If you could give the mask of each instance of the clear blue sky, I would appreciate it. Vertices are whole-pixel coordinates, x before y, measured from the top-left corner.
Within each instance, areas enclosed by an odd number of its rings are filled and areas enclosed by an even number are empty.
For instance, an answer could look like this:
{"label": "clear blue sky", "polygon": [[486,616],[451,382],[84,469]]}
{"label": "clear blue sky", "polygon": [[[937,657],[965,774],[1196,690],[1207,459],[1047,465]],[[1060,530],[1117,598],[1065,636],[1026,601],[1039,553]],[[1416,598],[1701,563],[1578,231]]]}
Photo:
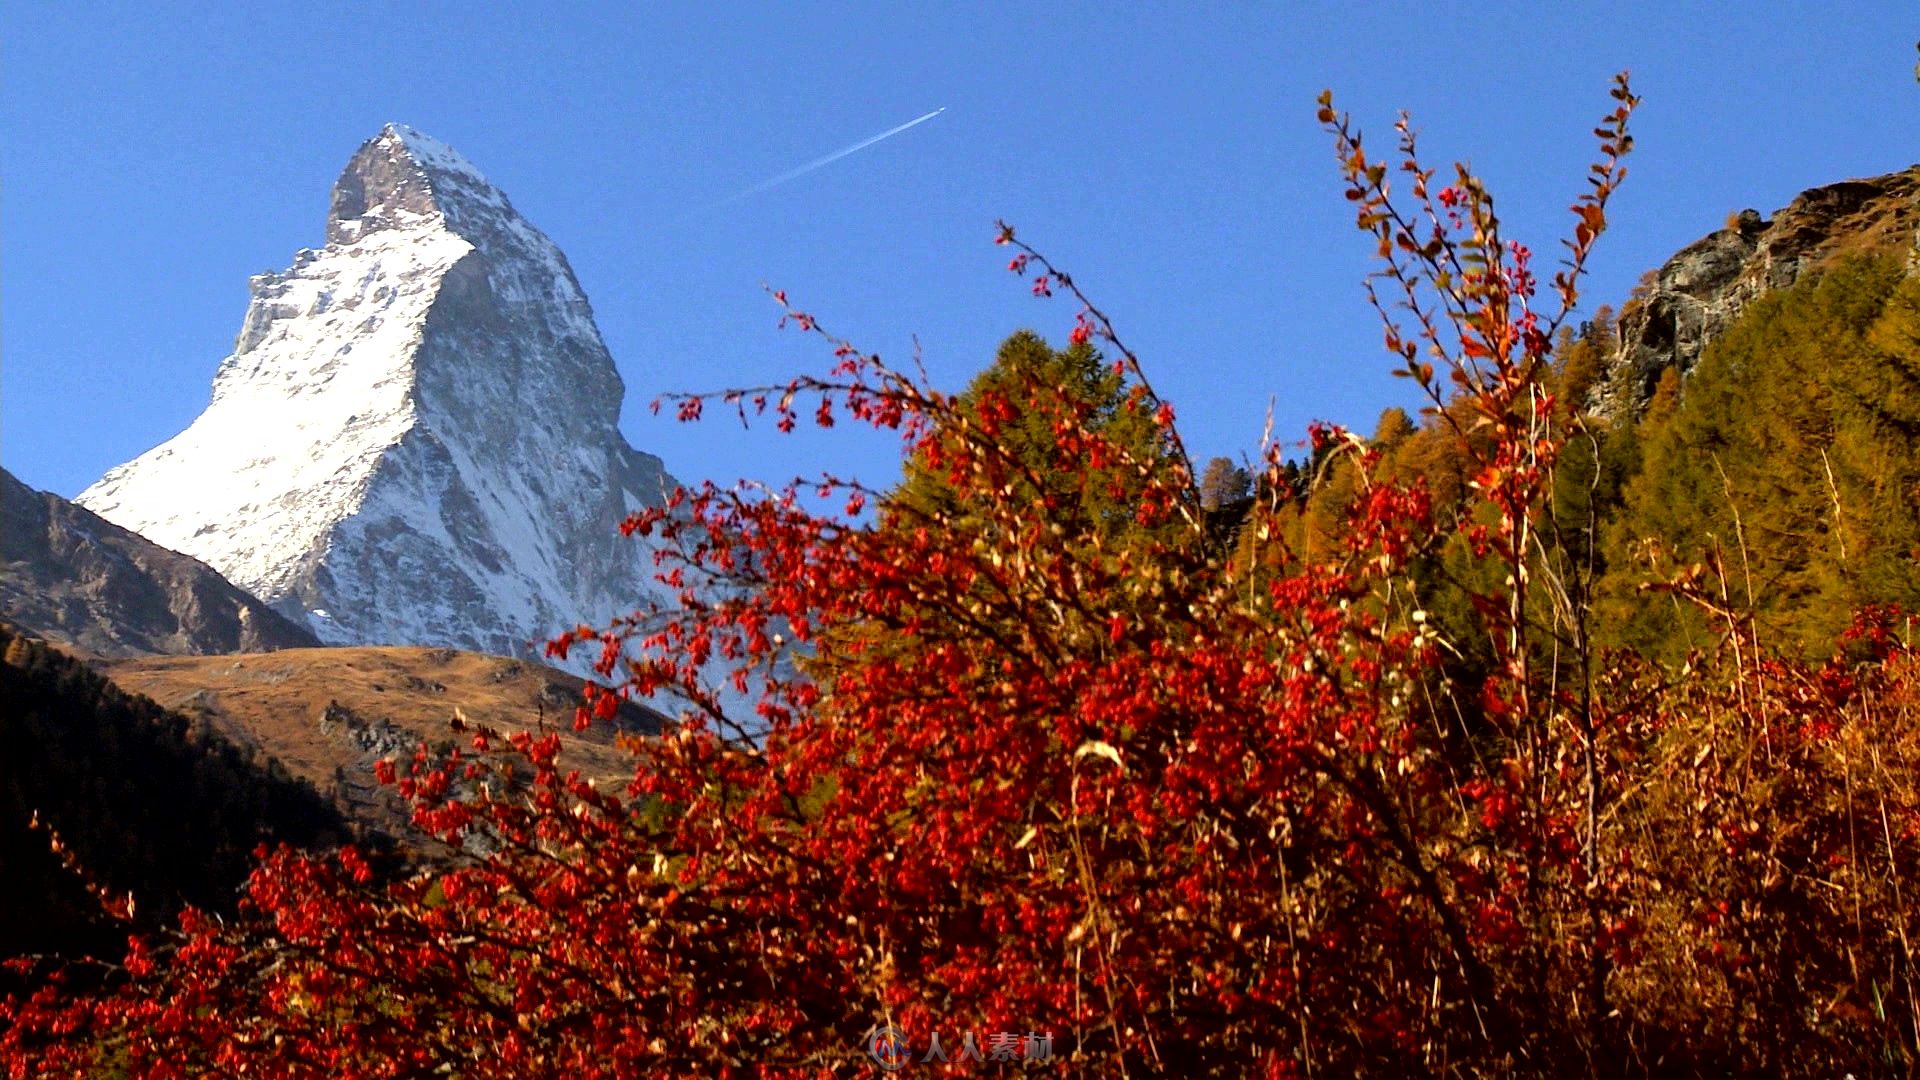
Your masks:
{"label": "clear blue sky", "polygon": [[[917,336],[936,382],[956,389],[989,360],[997,342],[1021,326],[1064,340],[1074,308],[1031,299],[989,241],[1001,216],[1067,266],[1114,316],[1178,411],[1196,456],[1253,451],[1271,397],[1282,434],[1322,417],[1366,428],[1407,389],[1390,378],[1358,283],[1369,266],[1312,105],[1325,86],[1384,144],[1395,109],[1412,110],[1434,164],[1470,158],[1503,202],[1510,236],[1555,251],[1616,69],[1631,68],[1643,98],[1631,173],[1594,271],[1590,302],[1618,302],[1638,275],[1744,206],[1771,212],[1805,187],[1920,161],[1920,87],[1913,76],[1920,15],[1912,3],[1279,4],[526,4],[59,4],[22,2],[0,8],[0,461],[30,484],[69,495],[190,423],[242,320],[248,278],[320,243],[329,187],[352,151],[389,119],[407,122],[458,147],[570,256],[628,386],[625,431],[683,479],[783,478],[830,469],[885,482],[898,468],[892,440],[835,432],[789,438],[715,418],[689,428],[645,411],[658,392],[774,381],[828,364],[821,350],[775,328],[767,281],[867,347],[906,361]],[[943,105],[941,117],[776,189],[706,212],[714,200]]]}

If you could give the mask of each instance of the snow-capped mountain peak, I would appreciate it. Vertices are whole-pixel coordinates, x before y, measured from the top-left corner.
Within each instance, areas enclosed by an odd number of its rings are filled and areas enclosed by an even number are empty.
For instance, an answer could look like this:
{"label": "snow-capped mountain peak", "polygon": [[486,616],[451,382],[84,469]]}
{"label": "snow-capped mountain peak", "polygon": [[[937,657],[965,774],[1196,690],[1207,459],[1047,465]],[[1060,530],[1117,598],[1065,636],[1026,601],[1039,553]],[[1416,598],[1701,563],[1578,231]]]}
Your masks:
{"label": "snow-capped mountain peak", "polygon": [[565,257],[466,159],[450,146],[404,125],[390,124],[358,149],[333,187],[324,248],[299,250],[286,270],[257,275],[233,352],[218,365],[210,405],[183,433],[107,474],[77,500],[101,516],[208,563],[332,642],[434,644],[517,654],[562,628],[627,612],[650,588],[651,554],[615,531],[627,511],[660,501],[673,484],[658,459],[630,448],[617,427],[624,388]]}

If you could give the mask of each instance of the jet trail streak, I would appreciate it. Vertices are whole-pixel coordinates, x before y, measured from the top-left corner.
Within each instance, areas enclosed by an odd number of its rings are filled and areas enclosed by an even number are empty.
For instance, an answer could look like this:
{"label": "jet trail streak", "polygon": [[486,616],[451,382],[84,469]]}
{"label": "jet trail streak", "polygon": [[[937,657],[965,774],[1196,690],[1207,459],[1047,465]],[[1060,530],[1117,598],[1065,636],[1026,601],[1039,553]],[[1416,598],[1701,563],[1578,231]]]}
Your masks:
{"label": "jet trail streak", "polygon": [[725,205],[765,191],[800,177],[930,120],[945,111],[945,106],[924,115],[771,178],[736,194],[715,205]]}

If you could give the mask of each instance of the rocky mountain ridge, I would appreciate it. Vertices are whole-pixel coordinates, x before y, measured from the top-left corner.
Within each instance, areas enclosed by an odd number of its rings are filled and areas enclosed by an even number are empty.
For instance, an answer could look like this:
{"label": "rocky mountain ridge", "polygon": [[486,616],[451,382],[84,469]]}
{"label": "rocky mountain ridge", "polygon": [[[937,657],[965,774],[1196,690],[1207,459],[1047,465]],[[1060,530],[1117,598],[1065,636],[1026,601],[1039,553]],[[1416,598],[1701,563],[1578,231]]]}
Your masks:
{"label": "rocky mountain ridge", "polygon": [[1605,416],[1635,416],[1645,406],[1662,372],[1676,366],[1683,375],[1692,369],[1706,345],[1726,329],[1755,297],[1788,286],[1837,256],[1856,251],[1904,250],[1920,260],[1920,164],[1898,172],[1807,189],[1769,219],[1749,208],[1730,217],[1726,226],[1683,248],[1645,278],[1618,315],[1619,342],[1592,403]]}
{"label": "rocky mountain ridge", "polygon": [[201,654],[268,651],[319,645],[315,637],[197,560],[162,547],[50,492],[37,491],[0,469],[0,616],[23,630],[104,658],[160,653]]}

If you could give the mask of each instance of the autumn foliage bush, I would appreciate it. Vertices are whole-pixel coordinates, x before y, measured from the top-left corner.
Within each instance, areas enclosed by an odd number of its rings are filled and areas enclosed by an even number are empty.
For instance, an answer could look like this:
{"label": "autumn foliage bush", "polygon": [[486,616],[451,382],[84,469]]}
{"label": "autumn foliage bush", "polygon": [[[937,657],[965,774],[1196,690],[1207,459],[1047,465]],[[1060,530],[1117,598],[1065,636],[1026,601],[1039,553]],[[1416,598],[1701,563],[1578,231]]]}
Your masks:
{"label": "autumn foliage bush", "polygon": [[[900,432],[914,482],[896,493],[824,477],[817,493],[846,512],[818,513],[799,494],[699,488],[624,525],[675,542],[661,573],[680,603],[559,638],[552,651],[595,650],[608,684],[581,708],[582,725],[626,695],[683,694],[683,724],[635,744],[632,786],[608,792],[556,769],[557,739],[473,733],[471,748],[387,767],[424,827],[465,851],[464,864],[386,882],[355,856],[266,855],[238,922],[192,916],[85,994],[58,980],[0,1008],[0,1057],[14,1076],[108,1068],[139,1076],[848,1075],[876,1070],[864,1037],[880,1026],[906,1035],[916,1069],[935,1030],[956,1055],[961,1031],[1050,1036],[1051,1056],[1006,1067],[1093,1075],[1909,1074],[1920,1020],[1911,947],[1920,802],[1920,662],[1898,612],[1866,611],[1834,660],[1813,666],[1776,657],[1739,612],[1720,610],[1722,645],[1676,669],[1593,648],[1581,628],[1579,566],[1557,549],[1553,481],[1576,422],[1546,388],[1553,341],[1623,168],[1633,97],[1621,80],[1561,269],[1542,286],[1528,250],[1501,237],[1492,197],[1465,167],[1440,182],[1401,121],[1398,154],[1383,158],[1323,99],[1349,198],[1382,263],[1368,284],[1395,361],[1472,449],[1465,584],[1488,669],[1465,679],[1414,570],[1441,545],[1427,484],[1386,476],[1376,448],[1334,427],[1313,430],[1317,452],[1351,459],[1356,485],[1337,544],[1306,557],[1281,540],[1300,474],[1274,444],[1236,545],[1209,523],[1173,414],[1111,323],[1070,278],[1003,225],[998,238],[1034,292],[1079,303],[1070,342],[1087,392],[1065,390],[1048,361],[949,396],[857,349],[788,305],[785,319],[834,351],[832,371],[778,387],[675,402],[687,419],[716,404],[791,425],[846,419]],[[1713,605],[1696,578],[1667,584],[1668,598]]]}

